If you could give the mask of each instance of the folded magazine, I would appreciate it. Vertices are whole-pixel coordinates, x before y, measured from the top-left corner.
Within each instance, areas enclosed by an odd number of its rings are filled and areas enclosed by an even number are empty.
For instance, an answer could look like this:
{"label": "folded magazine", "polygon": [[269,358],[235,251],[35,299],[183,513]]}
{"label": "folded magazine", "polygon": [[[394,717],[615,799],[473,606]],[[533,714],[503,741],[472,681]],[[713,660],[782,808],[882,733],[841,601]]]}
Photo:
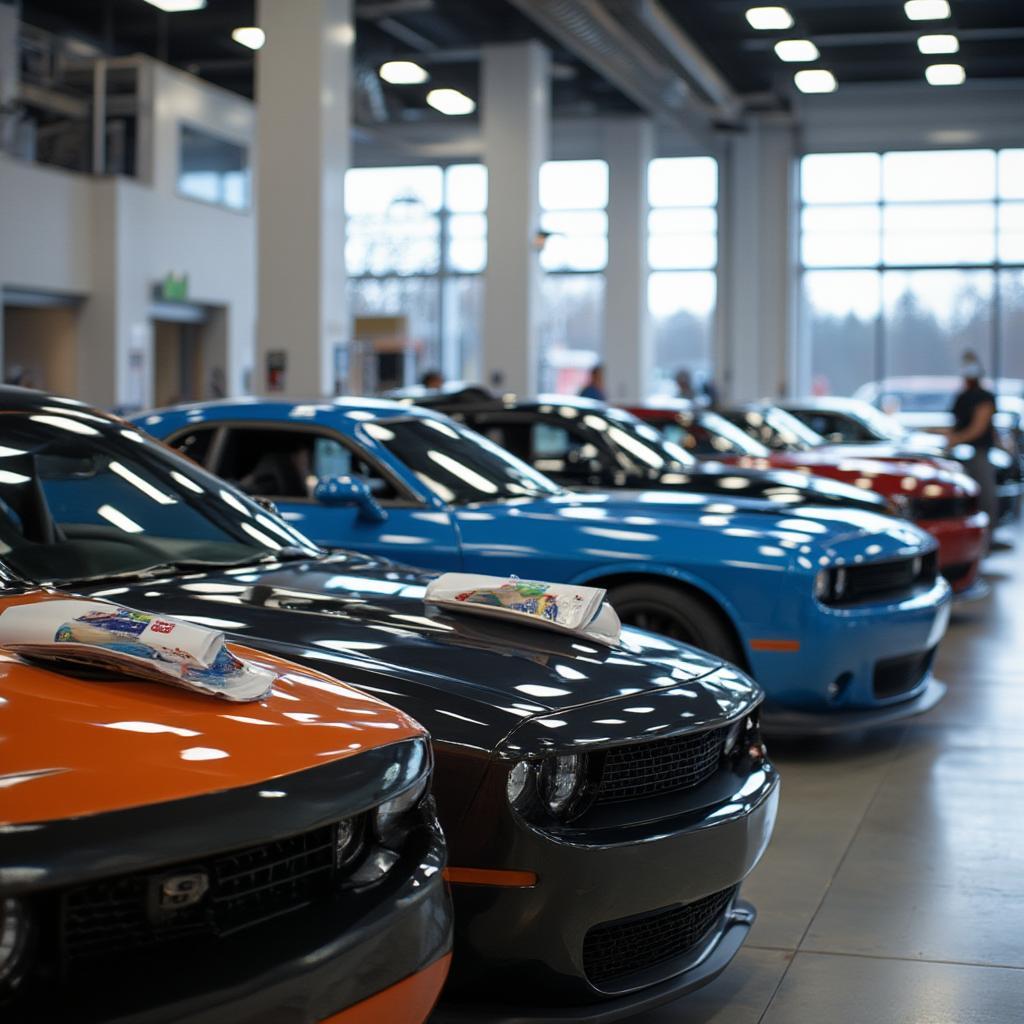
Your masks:
{"label": "folded magazine", "polygon": [[426,588],[424,602],[469,613],[491,616],[581,636],[612,647],[618,642],[621,626],[618,616],[605,599],[607,591],[597,588],[467,573],[446,573],[431,581]]}
{"label": "folded magazine", "polygon": [[105,601],[66,599],[11,606],[0,613],[0,645],[19,655],[37,660],[102,671],[133,679],[160,682],[233,701],[255,701],[267,696],[277,675],[272,670],[241,660],[226,647],[222,633],[178,619],[137,611]]}

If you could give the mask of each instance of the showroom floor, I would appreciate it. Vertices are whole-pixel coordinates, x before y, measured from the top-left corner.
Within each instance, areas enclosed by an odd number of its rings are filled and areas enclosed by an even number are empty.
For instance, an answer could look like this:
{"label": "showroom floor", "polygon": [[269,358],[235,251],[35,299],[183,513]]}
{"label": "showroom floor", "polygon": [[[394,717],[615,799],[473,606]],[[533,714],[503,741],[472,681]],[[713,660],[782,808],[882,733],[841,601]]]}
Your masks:
{"label": "showroom floor", "polygon": [[1024,933],[1020,912],[1024,880],[1024,745],[1024,580],[1020,571],[1024,531],[1015,550],[1001,550],[985,563],[992,596],[956,610],[937,662],[937,675],[950,685],[946,699],[928,715],[872,735],[835,742],[769,746],[783,778],[782,807],[772,846],[744,889],[760,912],[752,937],[729,970],[712,985],[688,999],[638,1018],[637,1024],[1004,1024],[1024,1020]]}

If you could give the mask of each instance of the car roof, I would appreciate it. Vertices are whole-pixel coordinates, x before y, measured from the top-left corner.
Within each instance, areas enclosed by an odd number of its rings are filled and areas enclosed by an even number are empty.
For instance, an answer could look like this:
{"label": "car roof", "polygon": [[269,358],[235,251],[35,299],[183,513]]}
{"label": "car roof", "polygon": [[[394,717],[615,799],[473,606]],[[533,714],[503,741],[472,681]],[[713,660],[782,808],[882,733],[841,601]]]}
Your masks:
{"label": "car roof", "polygon": [[193,419],[197,424],[209,419],[242,419],[253,417],[282,422],[334,422],[347,419],[359,420],[406,416],[421,418],[436,418],[439,414],[406,402],[360,397],[316,398],[310,400],[254,397],[242,397],[184,404],[150,410],[135,415],[136,421],[151,424],[164,417]]}
{"label": "car roof", "polygon": [[781,400],[777,404],[784,409],[816,409],[842,411],[855,413],[865,405],[871,405],[864,400],[841,396],[807,396],[796,399]]}

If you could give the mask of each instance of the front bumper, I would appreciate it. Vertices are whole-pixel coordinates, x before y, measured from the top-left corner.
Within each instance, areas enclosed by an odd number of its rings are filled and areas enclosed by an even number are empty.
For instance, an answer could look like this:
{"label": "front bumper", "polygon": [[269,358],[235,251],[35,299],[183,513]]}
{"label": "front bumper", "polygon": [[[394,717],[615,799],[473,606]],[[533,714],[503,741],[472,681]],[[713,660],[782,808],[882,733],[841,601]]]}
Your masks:
{"label": "front bumper", "polygon": [[[442,1019],[483,1021],[546,1020],[560,1007],[555,1019],[590,1021],[614,1020],[705,983],[726,966],[742,942],[753,918],[731,897],[721,920],[698,944],[674,959],[656,962],[610,981],[590,980],[584,955],[585,938],[592,927],[655,913],[735,889],[759,861],[773,831],[779,795],[778,776],[767,760],[746,775],[737,775],[729,794],[712,805],[671,818],[621,828],[540,830],[509,813],[507,842],[503,842],[500,868],[535,871],[539,880],[531,889],[454,885],[457,953]],[[495,1005],[494,993],[508,993],[504,1005]]]}
{"label": "front bumper", "polygon": [[626,1019],[680,998],[711,982],[728,966],[748,936],[757,915],[753,906],[743,900],[736,900],[720,931],[709,943],[705,954],[688,971],[641,991],[610,999],[597,1005],[518,1008],[496,1006],[492,1004],[442,1004],[431,1018],[431,1024],[605,1024]]}
{"label": "front bumper", "polygon": [[934,537],[939,543],[938,559],[939,569],[948,579],[955,593],[968,590],[976,580],[979,564],[986,551],[988,542],[988,516],[980,511],[968,517],[936,520],[918,521],[918,525]]}
{"label": "front bumper", "polygon": [[[930,654],[944,635],[949,618],[952,596],[948,583],[940,577],[930,587],[899,600],[869,602],[842,608],[826,607],[810,599],[801,629],[800,651],[758,651],[751,653],[752,673],[765,691],[768,708],[816,714],[846,714],[883,709],[918,699],[929,687]],[[893,692],[891,687],[878,685],[880,672],[906,661],[909,675],[904,686]],[[920,659],[916,672],[912,660]]]}
{"label": "front bumper", "polygon": [[928,712],[943,698],[947,690],[946,685],[929,674],[923,686],[915,697],[877,708],[857,711],[814,713],[774,707],[769,703],[764,706],[762,713],[762,727],[765,733],[774,738],[802,736],[826,736],[878,727]]}
{"label": "front bumper", "polygon": [[[452,922],[449,895],[442,875],[446,850],[439,828],[425,825],[417,830],[419,841],[410,852],[413,862],[396,866],[394,883],[381,882],[380,900],[355,919],[347,918],[344,906],[315,906],[278,918],[231,940],[231,951],[218,962],[216,955],[182,973],[172,956],[160,972],[146,971],[145,981],[125,969],[122,983],[114,988],[60,991],[2,1008],[4,1024],[33,1024],[41,1020],[72,1020],[86,1024],[167,1024],[186,1020],[191,1024],[305,1024],[334,1021],[356,1024],[384,1019],[418,1022],[427,1018],[447,974]],[[389,1005],[402,1005],[404,1016],[384,1018],[360,1015],[376,998]]]}

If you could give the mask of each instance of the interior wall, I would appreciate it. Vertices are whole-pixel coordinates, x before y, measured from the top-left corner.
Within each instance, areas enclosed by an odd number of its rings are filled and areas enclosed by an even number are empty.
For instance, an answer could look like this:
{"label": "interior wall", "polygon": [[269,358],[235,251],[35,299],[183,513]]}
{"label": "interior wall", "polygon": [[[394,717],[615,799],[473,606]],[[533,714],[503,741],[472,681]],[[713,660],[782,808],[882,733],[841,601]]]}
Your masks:
{"label": "interior wall", "polygon": [[3,379],[10,382],[18,371],[24,377],[16,382],[71,397],[77,394],[76,356],[78,323],[77,310],[69,307],[47,308],[5,307],[3,313]]}

